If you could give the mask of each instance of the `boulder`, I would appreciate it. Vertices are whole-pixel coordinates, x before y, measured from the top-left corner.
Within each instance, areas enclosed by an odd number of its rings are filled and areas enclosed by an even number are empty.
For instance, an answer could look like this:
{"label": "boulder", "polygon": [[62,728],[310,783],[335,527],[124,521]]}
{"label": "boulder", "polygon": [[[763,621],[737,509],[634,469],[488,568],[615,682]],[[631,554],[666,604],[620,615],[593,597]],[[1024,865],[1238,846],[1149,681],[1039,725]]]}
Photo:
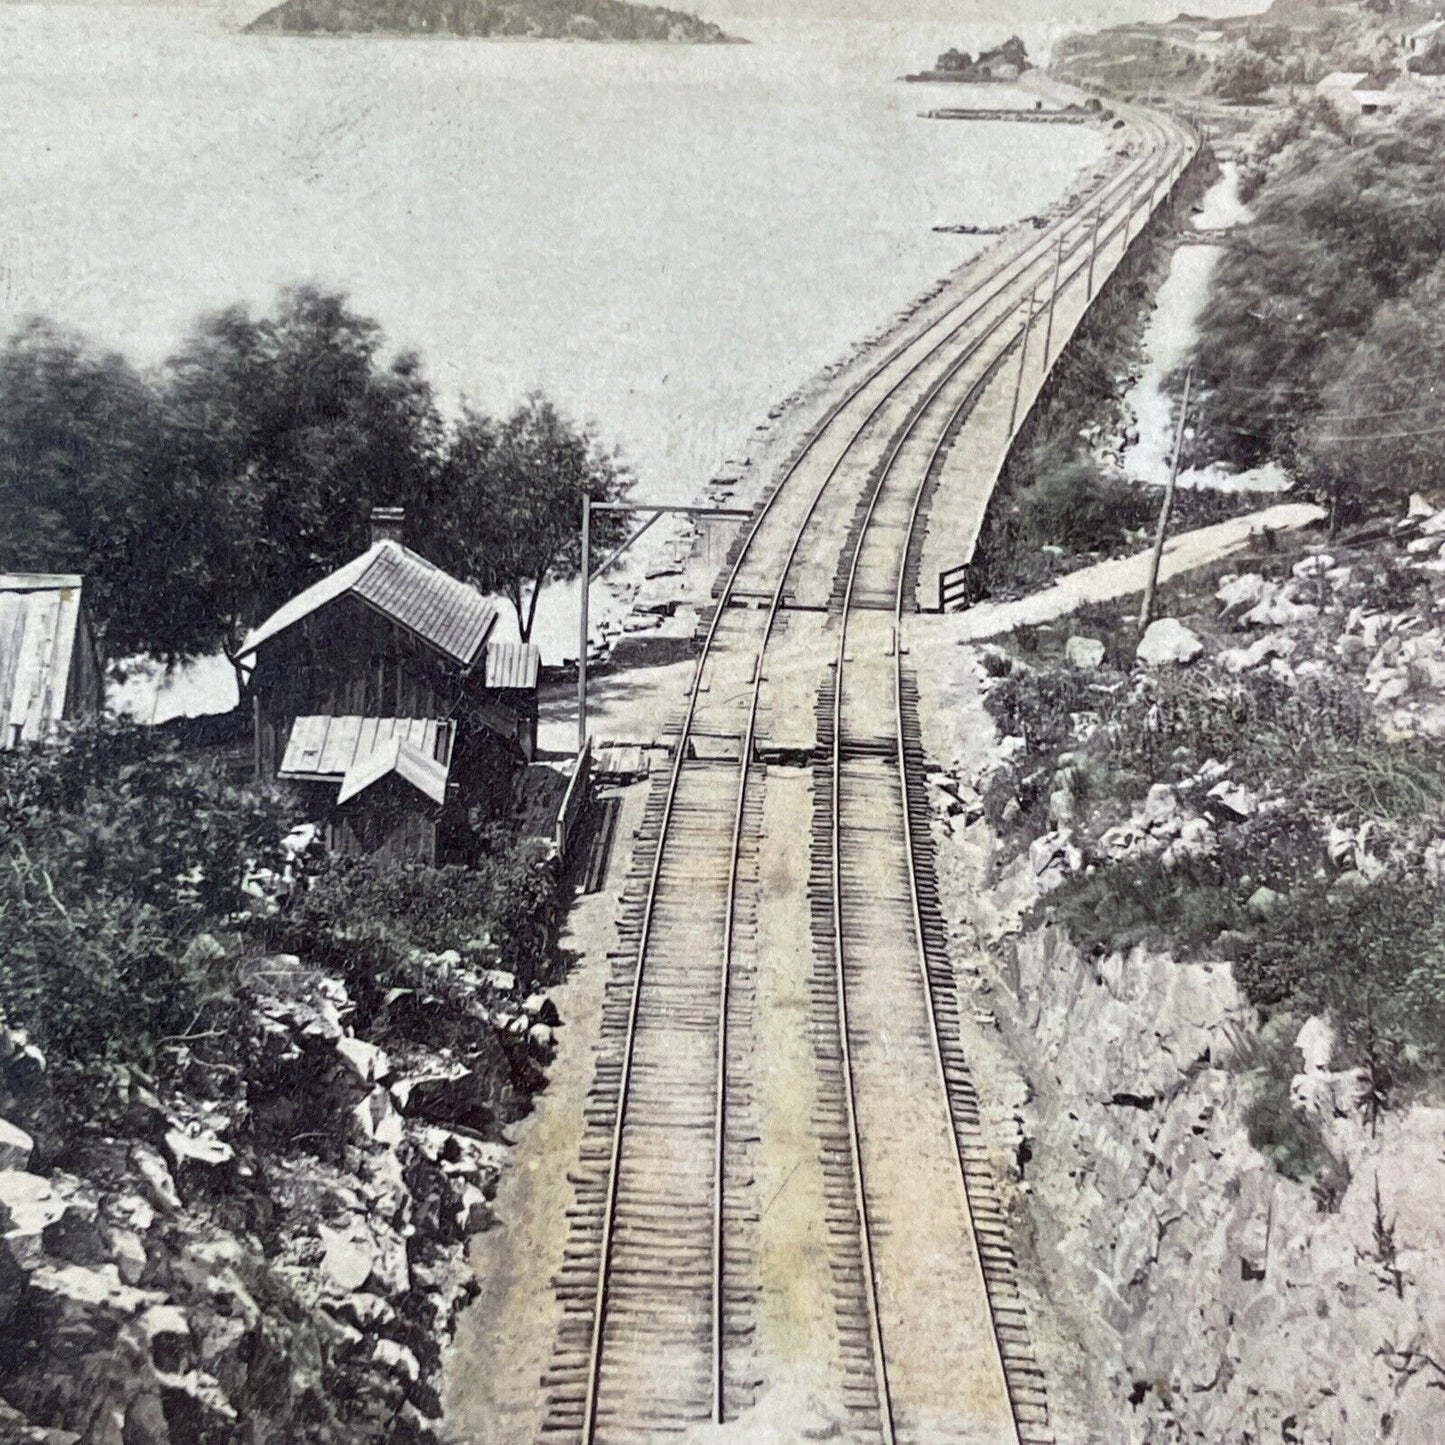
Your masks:
{"label": "boulder", "polygon": [[1234,674],[1239,674],[1259,666],[1275,658],[1287,658],[1295,651],[1296,641],[1285,633],[1273,633],[1259,639],[1247,647],[1227,649],[1219,654],[1218,661],[1225,670]]}
{"label": "boulder", "polygon": [[1234,781],[1223,780],[1211,787],[1206,795],[1216,815],[1228,819],[1242,820],[1253,816],[1258,808],[1258,799],[1247,789]]}
{"label": "boulder", "polygon": [[1093,670],[1101,665],[1105,656],[1105,644],[1100,640],[1081,635],[1070,636],[1065,645],[1064,656],[1069,666],[1079,670]]}
{"label": "boulder", "polygon": [[376,1256],[376,1249],[370,1233],[359,1220],[354,1220],[347,1229],[336,1229],[324,1224],[318,1225],[318,1232],[324,1247],[321,1270],[328,1284],[336,1291],[344,1295],[359,1291],[371,1276]]}
{"label": "boulder", "polygon": [[25,1170],[29,1165],[34,1149],[34,1141],[31,1135],[24,1130],[0,1117],[0,1171],[15,1170]]}
{"label": "boulder", "polygon": [[384,1079],[389,1075],[391,1066],[387,1053],[380,1047],[358,1038],[348,1035],[337,1040],[335,1046],[337,1052],[363,1083],[374,1083]]}
{"label": "boulder", "polygon": [[1149,666],[1184,665],[1194,661],[1203,651],[1203,642],[1193,633],[1175,618],[1161,618],[1150,624],[1137,646],[1136,655],[1140,661]]}
{"label": "boulder", "polygon": [[1255,917],[1263,919],[1276,909],[1283,900],[1283,896],[1269,887],[1261,885],[1252,892],[1246,904],[1247,911]]}
{"label": "boulder", "polygon": [[523,1011],[532,1022],[545,1024],[554,1027],[560,1024],[560,1016],[554,1002],[545,993],[537,992],[528,996],[523,1004]]}
{"label": "boulder", "polygon": [[1253,606],[1261,600],[1269,585],[1259,573],[1247,573],[1239,576],[1230,576],[1223,579],[1215,593],[1216,598],[1221,604],[1224,612]]}

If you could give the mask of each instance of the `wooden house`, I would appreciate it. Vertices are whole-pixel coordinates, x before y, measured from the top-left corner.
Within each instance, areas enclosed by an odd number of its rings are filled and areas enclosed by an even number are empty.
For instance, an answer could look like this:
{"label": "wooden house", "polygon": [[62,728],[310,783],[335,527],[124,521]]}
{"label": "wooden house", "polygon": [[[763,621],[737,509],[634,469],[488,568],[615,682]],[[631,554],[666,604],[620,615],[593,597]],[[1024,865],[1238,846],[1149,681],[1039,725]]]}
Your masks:
{"label": "wooden house", "polygon": [[256,776],[288,780],[306,793],[334,851],[370,855],[388,861],[465,862],[476,826],[506,813],[515,775],[536,753],[538,648],[495,639],[499,605],[403,545],[400,510],[376,509],[370,549],[288,601],[250,635],[242,649],[253,713]]}
{"label": "wooden house", "polygon": [[104,679],[100,655],[84,600],[82,577],[74,575],[0,574],[0,749],[12,749],[27,743],[44,741],[59,723],[99,714],[104,704]]}

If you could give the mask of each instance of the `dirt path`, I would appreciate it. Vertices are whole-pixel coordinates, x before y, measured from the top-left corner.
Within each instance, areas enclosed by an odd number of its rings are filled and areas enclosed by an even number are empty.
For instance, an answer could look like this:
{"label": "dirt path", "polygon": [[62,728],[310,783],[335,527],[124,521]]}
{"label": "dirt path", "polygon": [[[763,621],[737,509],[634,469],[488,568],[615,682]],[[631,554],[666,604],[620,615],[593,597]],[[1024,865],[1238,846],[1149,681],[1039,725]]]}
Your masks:
{"label": "dirt path", "polygon": [[[954,641],[977,641],[1057,619],[1085,604],[1114,600],[1145,589],[1151,553],[1143,552],[1124,558],[1114,559],[1072,572],[1053,585],[1016,601],[981,603],[960,614],[950,630]],[[1160,571],[1161,582],[1185,572],[1222,560],[1265,532],[1300,529],[1325,520],[1325,510],[1305,503],[1287,503],[1173,537],[1166,545]]]}

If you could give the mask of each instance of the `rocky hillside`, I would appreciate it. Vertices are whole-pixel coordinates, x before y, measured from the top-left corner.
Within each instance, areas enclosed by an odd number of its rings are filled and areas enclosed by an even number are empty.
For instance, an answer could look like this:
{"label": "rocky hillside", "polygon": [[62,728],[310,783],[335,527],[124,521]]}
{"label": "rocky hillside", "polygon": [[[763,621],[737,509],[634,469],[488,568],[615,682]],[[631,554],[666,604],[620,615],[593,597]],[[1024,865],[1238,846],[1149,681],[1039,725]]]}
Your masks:
{"label": "rocky hillside", "polygon": [[1109,606],[960,655],[960,694],[932,725],[940,865],[960,962],[975,987],[972,1048],[1023,1235],[1032,1231],[1046,1359],[1065,1437],[1144,1443],[1163,1440],[1435,1441],[1445,1380],[1445,1234],[1437,1205],[1445,1185],[1445,912],[1437,904],[1445,866],[1445,510],[1417,496],[1405,516],[1327,539],[1274,545],[1165,588],[1164,618],[1138,639],[1129,606]]}
{"label": "rocky hillside", "polygon": [[248,25],[248,32],[309,35],[377,33],[381,34],[698,43],[726,43],[731,39],[721,28],[696,16],[658,6],[634,4],[621,0],[284,0]]}

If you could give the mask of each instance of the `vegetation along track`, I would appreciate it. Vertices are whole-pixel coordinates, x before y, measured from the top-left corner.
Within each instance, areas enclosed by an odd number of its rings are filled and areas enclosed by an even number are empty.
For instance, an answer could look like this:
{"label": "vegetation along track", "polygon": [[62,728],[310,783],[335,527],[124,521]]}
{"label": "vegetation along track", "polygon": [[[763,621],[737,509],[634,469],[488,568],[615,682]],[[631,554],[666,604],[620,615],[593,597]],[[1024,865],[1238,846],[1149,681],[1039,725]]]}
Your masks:
{"label": "vegetation along track", "polygon": [[811,431],[751,519],[730,562],[673,746],[672,765],[654,786],[627,890],[578,1172],[570,1244],[556,1287],[563,1314],[546,1386],[545,1436],[572,1441],[637,1442],[736,1417],[774,1377],[766,1342],[759,1343],[759,1241],[771,1229],[754,1184],[771,1126],[755,1095],[754,1008],[759,970],[757,844],[770,766],[812,761],[815,790],[811,888],[800,883],[797,916],[818,961],[810,981],[817,1094],[812,1146],[821,1164],[831,1337],[814,1370],[854,1439],[915,1442],[1048,1440],[1043,1384],[1032,1361],[957,1031],[957,1003],[932,891],[919,779],[921,751],[901,642],[922,499],[947,445],[968,445],[970,412],[1021,342],[1029,298],[1067,292],[1118,264],[1137,214],[1175,183],[1194,145],[1177,123],[1132,112],[1140,153],[1048,229],[974,279],[875,360]]}

